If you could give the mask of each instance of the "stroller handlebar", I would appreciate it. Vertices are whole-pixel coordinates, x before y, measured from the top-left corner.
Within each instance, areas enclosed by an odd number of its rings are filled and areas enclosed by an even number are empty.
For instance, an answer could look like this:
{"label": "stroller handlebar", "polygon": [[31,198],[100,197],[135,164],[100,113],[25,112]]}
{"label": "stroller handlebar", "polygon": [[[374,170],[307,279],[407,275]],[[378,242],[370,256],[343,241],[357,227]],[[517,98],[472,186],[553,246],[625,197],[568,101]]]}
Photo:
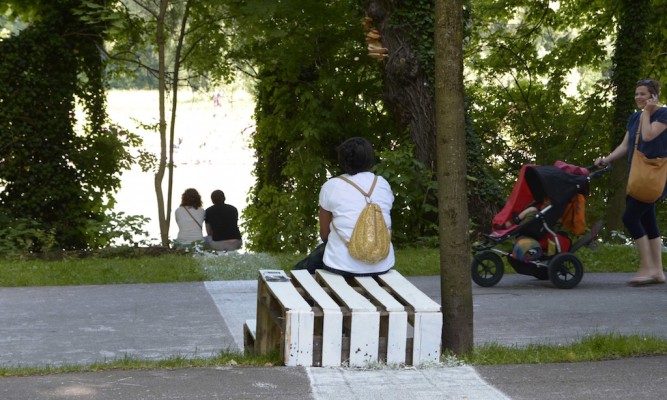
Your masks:
{"label": "stroller handlebar", "polygon": [[[597,178],[606,173],[611,171],[613,169],[612,168],[611,164],[607,164],[602,167],[589,173],[589,180]],[[596,167],[595,165],[591,165],[591,166],[584,167],[589,170],[589,171]]]}

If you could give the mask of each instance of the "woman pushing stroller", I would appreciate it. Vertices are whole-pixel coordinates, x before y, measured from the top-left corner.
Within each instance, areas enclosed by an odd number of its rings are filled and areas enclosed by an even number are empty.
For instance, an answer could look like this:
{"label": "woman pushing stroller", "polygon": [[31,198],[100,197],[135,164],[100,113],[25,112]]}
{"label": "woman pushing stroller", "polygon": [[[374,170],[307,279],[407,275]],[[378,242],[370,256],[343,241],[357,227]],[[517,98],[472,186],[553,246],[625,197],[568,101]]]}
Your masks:
{"label": "woman pushing stroller", "polygon": [[[640,134],[638,149],[649,158],[667,158],[667,107],[659,106],[660,83],[652,79],[643,79],[636,84],[634,97],[637,107],[643,110],[633,113],[628,120],[626,133],[622,142],[608,155],[595,160],[595,166],[606,165],[625,156],[628,160],[628,172],[630,169],[636,136]],[[634,286],[665,283],[665,275],[662,262],[662,239],[657,222],[656,209],[656,201],[650,203],[642,202],[627,194],[625,210],[622,219],[637,247],[640,259],[639,269],[635,277],[629,280],[628,284]],[[664,197],[667,191],[663,189],[663,194],[658,201]]]}

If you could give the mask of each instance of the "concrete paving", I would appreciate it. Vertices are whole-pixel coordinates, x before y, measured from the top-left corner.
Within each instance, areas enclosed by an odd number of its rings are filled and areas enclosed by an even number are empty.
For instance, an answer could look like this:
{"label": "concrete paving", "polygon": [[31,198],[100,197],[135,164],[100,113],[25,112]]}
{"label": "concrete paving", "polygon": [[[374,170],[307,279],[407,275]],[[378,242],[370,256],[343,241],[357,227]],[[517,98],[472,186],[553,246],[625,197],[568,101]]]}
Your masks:
{"label": "concrete paving", "polygon": [[[249,367],[199,368],[176,370],[116,371],[0,378],[0,399],[284,399],[403,399],[409,396],[425,399],[648,399],[667,398],[667,357],[648,357],[625,360],[569,364],[515,365],[484,367],[438,365],[426,368],[380,369]],[[206,357],[225,350],[242,351],[242,322],[255,317],[256,281],[226,281],[196,283],[53,287],[0,288],[0,366],[35,366],[82,365],[125,357],[156,360],[172,357]],[[595,333],[643,334],[667,338],[667,286],[663,285],[635,288],[624,285],[632,274],[586,274],[579,286],[571,290],[555,289],[550,282],[508,273],[496,287],[482,288],[473,285],[475,342],[522,346],[541,343],[565,344]],[[412,277],[411,281],[440,304],[439,277]]]}

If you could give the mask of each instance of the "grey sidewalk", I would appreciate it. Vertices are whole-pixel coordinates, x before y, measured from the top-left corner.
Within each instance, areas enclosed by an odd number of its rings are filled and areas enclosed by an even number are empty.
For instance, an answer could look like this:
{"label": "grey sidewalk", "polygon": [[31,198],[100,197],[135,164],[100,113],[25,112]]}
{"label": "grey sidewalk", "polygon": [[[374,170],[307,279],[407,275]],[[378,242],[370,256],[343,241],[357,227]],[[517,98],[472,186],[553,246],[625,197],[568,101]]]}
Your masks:
{"label": "grey sidewalk", "polygon": [[[172,371],[120,371],[21,378],[0,378],[0,399],[100,399],[123,398],[142,399],[289,398],[296,399],[361,398],[386,400],[417,395],[421,398],[446,399],[561,399],[667,398],[667,358],[660,357],[599,363],[482,367],[462,367],[367,371],[319,368],[248,368],[192,369]],[[0,288],[0,366],[34,366],[89,363],[128,356],[149,359],[162,359],[174,356],[210,356],[222,350],[242,348],[242,324],[255,316],[256,281],[171,284],[22,288]],[[531,343],[566,343],[596,332],[635,333],[667,337],[667,287],[660,285],[632,289],[624,284],[631,274],[587,274],[580,285],[572,290],[554,289],[550,283],[519,275],[508,275],[494,288],[474,287],[475,343],[496,343],[521,346]],[[410,280],[440,304],[439,277],[416,277]]]}

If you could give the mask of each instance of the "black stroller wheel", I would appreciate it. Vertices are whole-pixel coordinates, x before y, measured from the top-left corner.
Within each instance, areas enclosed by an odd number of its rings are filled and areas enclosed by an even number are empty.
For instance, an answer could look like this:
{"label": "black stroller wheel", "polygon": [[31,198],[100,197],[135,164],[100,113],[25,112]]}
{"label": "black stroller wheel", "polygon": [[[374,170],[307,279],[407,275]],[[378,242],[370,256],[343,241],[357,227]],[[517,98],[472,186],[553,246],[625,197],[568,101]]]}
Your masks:
{"label": "black stroller wheel", "polygon": [[584,275],[583,265],[577,256],[571,253],[560,253],[553,257],[549,263],[548,268],[548,274],[551,281],[557,288],[564,289],[571,289],[578,285]]}
{"label": "black stroller wheel", "polygon": [[471,266],[472,280],[478,285],[484,287],[490,287],[496,285],[501,279],[504,273],[504,264],[502,258],[497,254],[491,251],[483,251],[474,256]]}

